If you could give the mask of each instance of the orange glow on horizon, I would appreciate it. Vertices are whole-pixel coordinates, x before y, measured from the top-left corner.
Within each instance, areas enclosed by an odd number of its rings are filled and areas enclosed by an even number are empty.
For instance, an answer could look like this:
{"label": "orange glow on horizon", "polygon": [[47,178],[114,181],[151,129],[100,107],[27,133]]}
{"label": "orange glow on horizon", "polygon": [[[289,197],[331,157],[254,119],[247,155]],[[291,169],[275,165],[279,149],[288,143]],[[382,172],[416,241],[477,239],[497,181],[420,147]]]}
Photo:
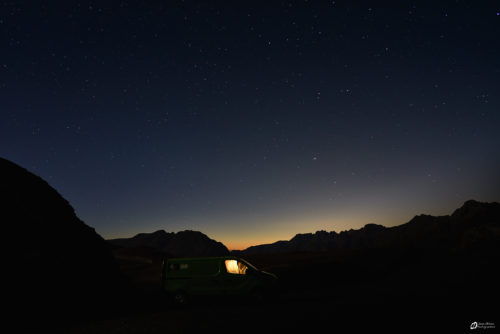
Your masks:
{"label": "orange glow on horizon", "polygon": [[[288,241],[298,234],[314,233],[321,230],[329,232],[334,231],[338,233],[352,229],[358,229],[369,223],[374,223],[386,226],[393,226],[402,224],[413,218],[412,214],[407,214],[403,208],[392,210],[389,216],[385,211],[375,208],[368,208],[352,213],[351,208],[346,208],[342,211],[338,210],[333,213],[327,210],[323,212],[306,212],[302,215],[292,217],[288,215],[247,219],[239,217],[230,219],[240,223],[236,225],[232,225],[222,219],[216,221],[219,225],[210,229],[192,222],[183,223],[181,228],[170,230],[161,225],[156,225],[148,229],[149,231],[164,230],[168,233],[176,233],[186,230],[200,231],[212,239],[222,243],[231,251],[236,250],[244,250],[252,246],[274,243],[278,241]],[[138,231],[118,235],[108,236],[109,239],[133,237]],[[435,211],[428,214],[440,215]],[[205,221],[207,225],[213,222]],[[414,209],[415,213],[420,211]]]}
{"label": "orange glow on horizon", "polygon": [[283,240],[287,241],[293,238],[297,234],[314,233],[321,230],[329,232],[334,231],[338,233],[352,229],[356,230],[361,228],[368,223],[380,224],[387,227],[394,226],[406,223],[413,217],[412,214],[407,214],[402,210],[392,210],[390,217],[376,208],[370,210],[362,211],[352,214],[349,210],[332,214],[328,212],[324,213],[316,213],[314,217],[306,215],[299,217],[287,218],[289,217],[280,217],[273,220],[260,222],[252,221],[248,221],[245,229],[233,229],[231,230],[223,229],[209,233],[210,237],[221,242],[230,250],[243,250],[249,247],[265,244],[271,244]]}
{"label": "orange glow on horizon", "polygon": [[231,251],[236,250],[243,250],[249,247],[257,245],[265,244],[268,242],[259,242],[255,241],[257,242],[236,242],[232,243],[228,242],[223,244]]}

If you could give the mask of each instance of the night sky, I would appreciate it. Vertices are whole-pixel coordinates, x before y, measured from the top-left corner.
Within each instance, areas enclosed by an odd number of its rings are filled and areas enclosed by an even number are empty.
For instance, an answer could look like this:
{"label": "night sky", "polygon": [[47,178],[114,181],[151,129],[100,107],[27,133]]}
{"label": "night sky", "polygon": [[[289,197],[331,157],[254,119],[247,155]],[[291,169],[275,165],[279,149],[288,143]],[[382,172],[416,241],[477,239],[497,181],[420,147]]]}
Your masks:
{"label": "night sky", "polygon": [[388,226],[403,224],[417,214],[447,215],[467,200],[500,201],[500,1],[225,1],[119,1],[3,1],[0,6],[0,155],[43,177],[71,203],[78,216],[105,238],[128,237],[140,232],[198,230],[234,249],[291,238],[295,233],[355,229],[371,222]]}

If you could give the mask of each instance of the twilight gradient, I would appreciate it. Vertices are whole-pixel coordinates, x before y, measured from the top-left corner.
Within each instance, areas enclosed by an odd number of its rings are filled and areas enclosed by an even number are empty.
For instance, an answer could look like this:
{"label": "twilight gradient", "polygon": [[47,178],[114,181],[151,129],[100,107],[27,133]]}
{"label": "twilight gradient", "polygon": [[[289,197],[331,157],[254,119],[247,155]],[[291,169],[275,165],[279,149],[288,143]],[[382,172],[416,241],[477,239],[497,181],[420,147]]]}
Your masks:
{"label": "twilight gradient", "polygon": [[297,233],[358,228],[370,222],[389,226],[404,223],[417,214],[447,215],[467,200],[500,201],[500,85],[499,8],[494,2],[399,2],[305,1],[229,3],[225,2],[138,2],[53,1],[20,3],[12,2],[0,4],[0,97],[1,101],[0,154],[41,176],[70,201],[79,216],[105,238],[124,237],[160,229],[169,231],[198,230],[234,249],[291,238]]}

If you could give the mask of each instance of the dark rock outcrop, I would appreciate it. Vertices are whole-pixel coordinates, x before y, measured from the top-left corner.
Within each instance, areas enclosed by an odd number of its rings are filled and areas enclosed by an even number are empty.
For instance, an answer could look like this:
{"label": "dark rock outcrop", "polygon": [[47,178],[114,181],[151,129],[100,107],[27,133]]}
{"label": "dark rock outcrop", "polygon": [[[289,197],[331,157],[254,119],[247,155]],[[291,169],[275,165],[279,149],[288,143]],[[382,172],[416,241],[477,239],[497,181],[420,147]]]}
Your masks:
{"label": "dark rock outcrop", "polygon": [[46,320],[51,316],[58,315],[60,320],[69,315],[97,309],[123,281],[108,245],[94,230],[79,219],[71,206],[58,192],[42,179],[10,161],[0,158],[0,219],[3,229],[4,243],[8,248],[8,288],[11,296],[9,308],[15,314],[21,313],[32,314]]}
{"label": "dark rock outcrop", "polygon": [[228,248],[221,243],[210,238],[201,232],[188,230],[175,233],[168,233],[162,230],[151,233],[141,233],[131,238],[113,239],[107,241],[114,246],[130,248],[135,248],[148,247],[162,252],[171,256],[179,257],[202,256],[220,256],[229,254]]}

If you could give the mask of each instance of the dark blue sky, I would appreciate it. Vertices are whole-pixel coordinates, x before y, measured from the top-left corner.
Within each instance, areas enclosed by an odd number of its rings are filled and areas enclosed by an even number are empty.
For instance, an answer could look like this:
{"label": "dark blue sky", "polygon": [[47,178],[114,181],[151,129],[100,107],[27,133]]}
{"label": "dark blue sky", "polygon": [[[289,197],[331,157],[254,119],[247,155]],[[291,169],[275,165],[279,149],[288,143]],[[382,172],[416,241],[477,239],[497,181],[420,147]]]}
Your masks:
{"label": "dark blue sky", "polygon": [[162,229],[169,231],[197,229],[233,248],[290,238],[296,233],[357,228],[371,222],[389,226],[406,222],[416,213],[447,214],[467,200],[500,201],[500,42],[500,3],[492,1],[270,1],[262,2],[118,1],[11,1],[0,3],[0,154],[41,176],[69,200],[80,217],[107,239]]}

